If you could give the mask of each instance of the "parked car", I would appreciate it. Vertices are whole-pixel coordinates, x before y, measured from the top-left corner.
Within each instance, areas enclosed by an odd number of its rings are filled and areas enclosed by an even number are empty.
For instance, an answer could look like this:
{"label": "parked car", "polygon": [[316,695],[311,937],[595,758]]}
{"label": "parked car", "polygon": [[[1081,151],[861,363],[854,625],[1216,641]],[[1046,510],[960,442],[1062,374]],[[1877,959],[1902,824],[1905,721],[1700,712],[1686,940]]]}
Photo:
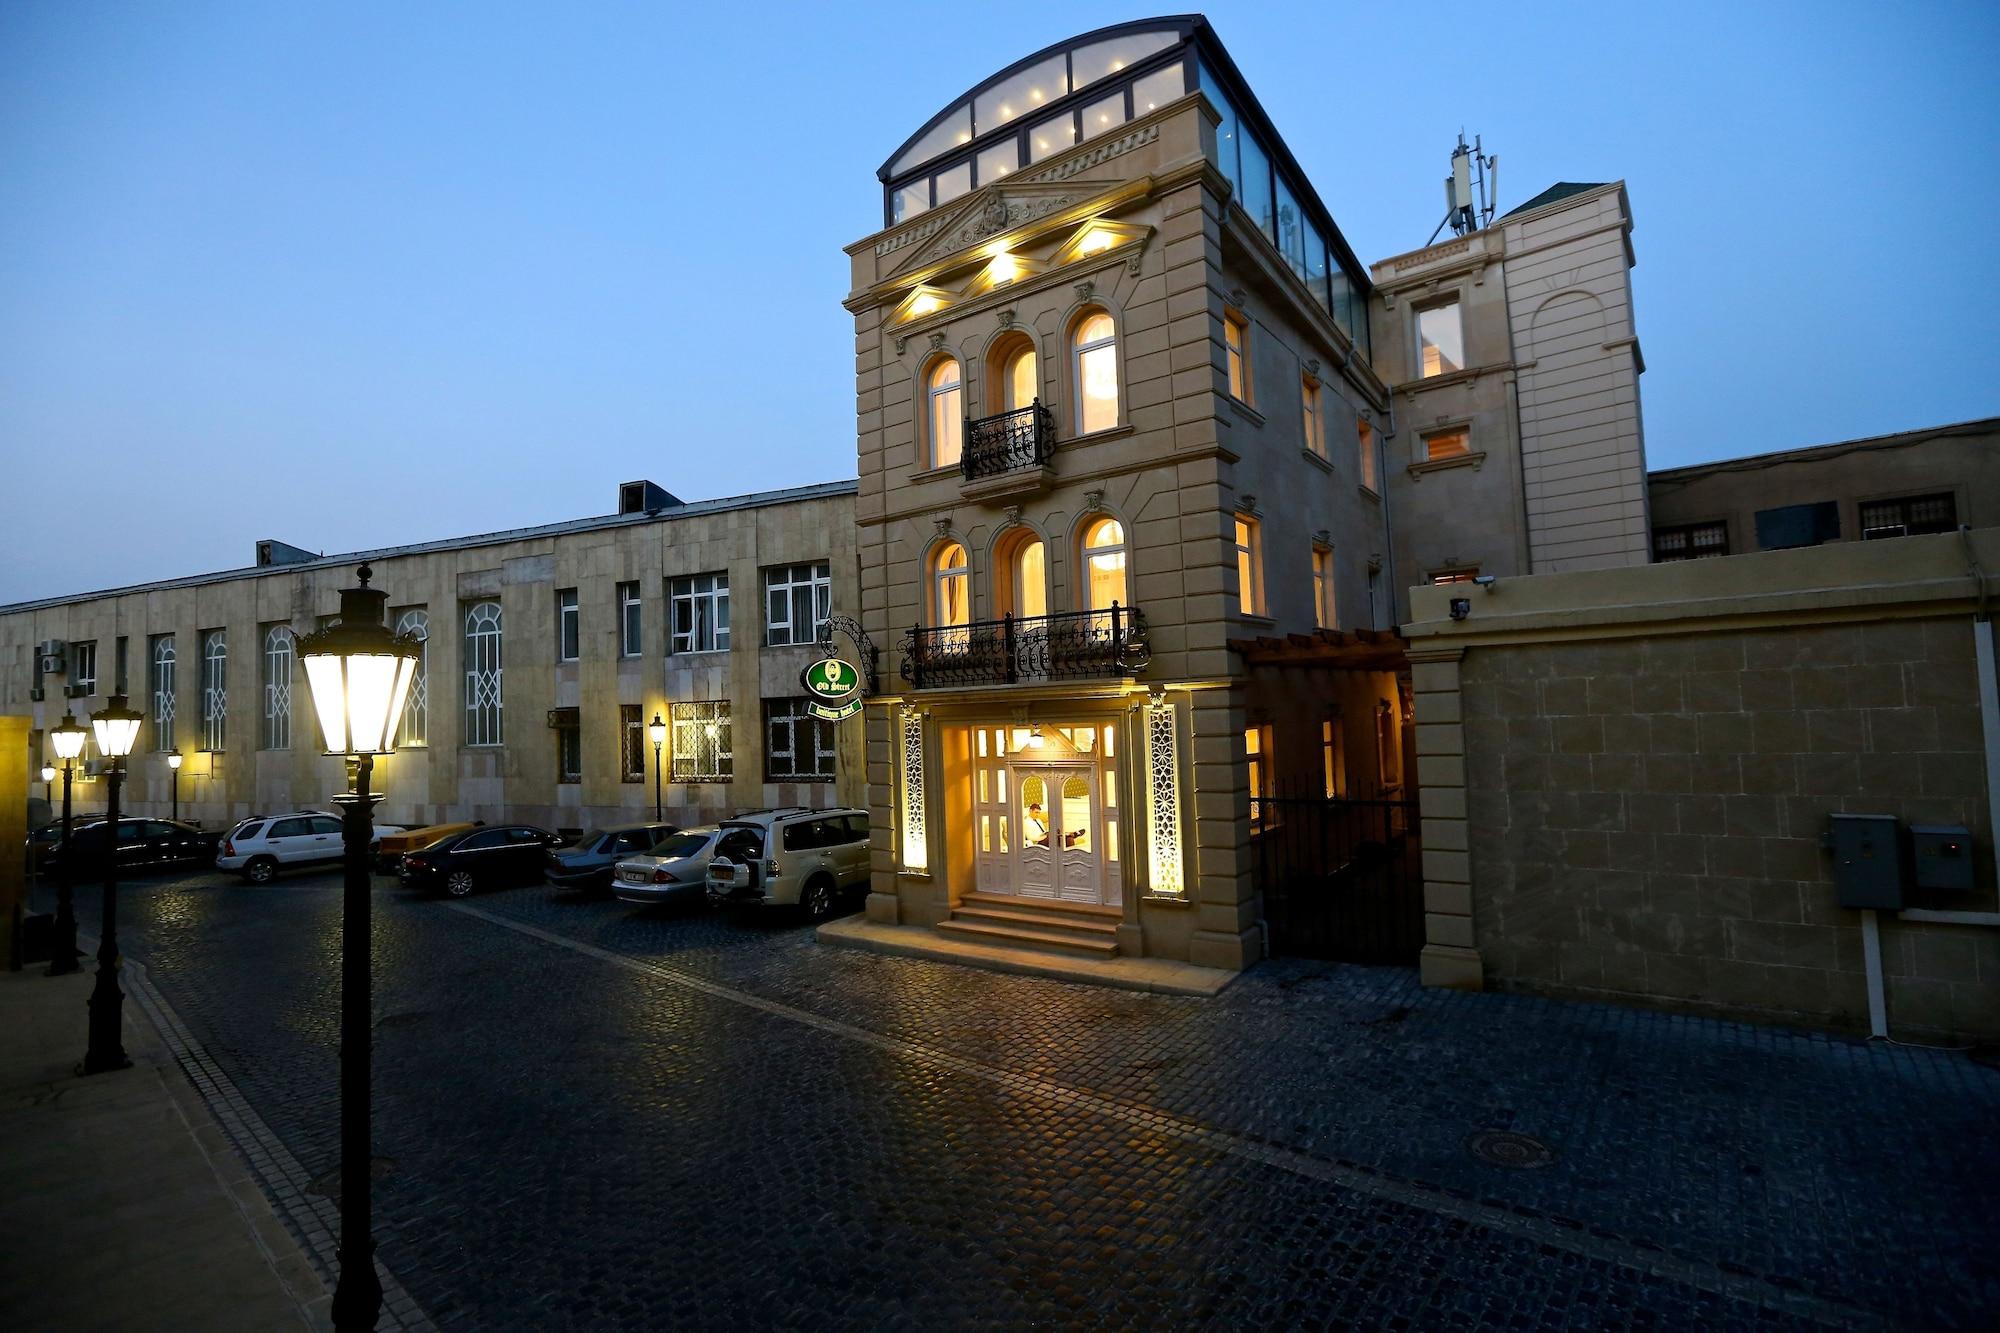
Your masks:
{"label": "parked car", "polygon": [[400,871],[402,858],[409,852],[428,845],[448,836],[483,826],[483,820],[422,826],[399,830],[380,839],[376,845],[375,868],[378,873],[396,874]]}
{"label": "parked car", "polygon": [[[325,866],[340,861],[345,851],[341,816],[322,810],[302,810],[274,816],[255,816],[239,822],[222,841],[214,862],[218,869],[237,872],[250,883],[270,883],[282,870]],[[375,825],[374,839],[401,832],[397,825]]]}
{"label": "parked car", "polygon": [[[205,865],[214,857],[219,835],[186,822],[134,817],[119,819],[117,846],[117,866],[121,873],[179,865]],[[106,868],[111,826],[99,815],[86,820],[72,819],[72,842],[67,857],[62,847],[60,821],[42,827],[30,841],[30,853],[40,874],[53,875],[62,873],[66,859],[71,873],[79,877],[101,875]]]}
{"label": "parked car", "polygon": [[556,834],[530,825],[494,825],[454,834],[403,855],[400,877],[405,886],[438,889],[453,897],[463,897],[480,888],[536,883],[541,879],[546,853],[564,841]]}
{"label": "parked car", "polygon": [[615,865],[621,858],[643,853],[678,829],[676,825],[653,822],[589,830],[567,847],[547,852],[544,864],[544,877],[553,887],[597,892],[610,889]]}
{"label": "parked car", "polygon": [[707,882],[710,899],[731,904],[798,905],[809,919],[820,920],[832,914],[842,894],[862,887],[869,881],[869,815],[854,809],[814,810],[793,808],[748,812],[721,824],[722,833],[708,871]]}
{"label": "parked car", "polygon": [[671,834],[639,856],[629,856],[617,862],[611,889],[620,901],[649,906],[686,899],[706,903],[708,862],[722,833],[721,827],[712,825],[680,830]]}

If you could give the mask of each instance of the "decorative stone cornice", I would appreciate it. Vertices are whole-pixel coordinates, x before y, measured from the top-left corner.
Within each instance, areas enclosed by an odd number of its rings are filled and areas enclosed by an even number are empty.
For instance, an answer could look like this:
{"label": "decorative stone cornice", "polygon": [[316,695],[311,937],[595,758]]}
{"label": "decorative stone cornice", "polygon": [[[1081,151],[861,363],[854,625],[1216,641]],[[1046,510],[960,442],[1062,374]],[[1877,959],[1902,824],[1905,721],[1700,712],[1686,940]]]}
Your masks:
{"label": "decorative stone cornice", "polygon": [[1124,134],[1097,144],[1086,150],[1064,158],[1021,178],[1029,183],[1062,181],[1159,139],[1159,124],[1155,122],[1137,127]]}

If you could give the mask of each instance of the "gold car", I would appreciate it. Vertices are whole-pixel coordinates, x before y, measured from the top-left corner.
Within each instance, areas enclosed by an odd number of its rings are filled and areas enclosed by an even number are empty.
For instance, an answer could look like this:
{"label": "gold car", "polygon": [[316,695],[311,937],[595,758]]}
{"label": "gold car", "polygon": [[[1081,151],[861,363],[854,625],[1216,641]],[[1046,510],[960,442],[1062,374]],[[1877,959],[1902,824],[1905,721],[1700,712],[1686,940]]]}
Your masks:
{"label": "gold car", "polygon": [[376,847],[375,869],[380,873],[399,873],[404,855],[449,836],[479,827],[483,821],[440,824],[409,829],[383,836]]}

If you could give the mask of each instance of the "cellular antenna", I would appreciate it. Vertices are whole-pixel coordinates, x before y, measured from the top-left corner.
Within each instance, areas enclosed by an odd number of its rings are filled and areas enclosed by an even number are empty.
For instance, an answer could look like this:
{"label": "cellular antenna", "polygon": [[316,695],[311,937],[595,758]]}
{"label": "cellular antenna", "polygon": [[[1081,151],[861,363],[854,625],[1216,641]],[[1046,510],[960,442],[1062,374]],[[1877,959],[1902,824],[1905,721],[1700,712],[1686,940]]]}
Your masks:
{"label": "cellular antenna", "polygon": [[1448,225],[1456,235],[1465,235],[1490,223],[1497,204],[1497,155],[1484,156],[1479,135],[1468,147],[1461,130],[1452,157],[1452,172],[1444,181],[1447,204],[1447,213],[1426,244],[1432,244]]}

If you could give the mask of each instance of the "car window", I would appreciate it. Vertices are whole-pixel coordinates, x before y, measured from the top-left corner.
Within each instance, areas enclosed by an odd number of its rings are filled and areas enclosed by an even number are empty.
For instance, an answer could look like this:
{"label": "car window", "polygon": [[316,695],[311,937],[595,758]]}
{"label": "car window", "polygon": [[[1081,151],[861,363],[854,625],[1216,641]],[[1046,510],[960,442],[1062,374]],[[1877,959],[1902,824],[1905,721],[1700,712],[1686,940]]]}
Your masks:
{"label": "car window", "polygon": [[173,837],[180,835],[180,830],[173,825],[164,821],[147,821],[145,825],[146,836],[153,838]]}
{"label": "car window", "polygon": [[692,833],[675,833],[665,838],[650,848],[650,855],[664,859],[681,859],[697,855],[707,846],[712,835]]}
{"label": "car window", "polygon": [[610,836],[597,829],[591,829],[576,838],[572,845],[572,849],[579,852],[607,851],[614,850],[612,846],[598,847],[599,842]]}
{"label": "car window", "polygon": [[121,821],[118,832],[118,840],[122,843],[135,843],[141,840],[143,830],[141,821]]}
{"label": "car window", "polygon": [[312,832],[317,835],[332,834],[338,834],[342,831],[341,820],[331,817],[316,817],[310,821]]}
{"label": "car window", "polygon": [[471,851],[491,849],[501,846],[505,840],[506,830],[486,830],[467,835],[454,850],[461,851]]}
{"label": "car window", "polygon": [[512,827],[505,830],[508,841],[514,844],[529,843],[539,844],[547,841],[547,836],[540,829],[529,827]]}
{"label": "car window", "polygon": [[783,826],[781,846],[788,851],[811,849],[827,845],[823,820],[799,820]]}
{"label": "car window", "polygon": [[651,847],[658,839],[654,830],[629,830],[617,837],[616,846],[613,850],[622,854],[642,853]]}
{"label": "car window", "polygon": [[264,821],[250,821],[237,828],[231,837],[249,840],[257,838],[262,832],[264,827]]}
{"label": "car window", "polygon": [[717,847],[717,854],[738,861],[759,859],[763,854],[763,838],[760,830],[748,828],[738,828],[725,831]]}
{"label": "car window", "polygon": [[867,815],[851,814],[842,817],[848,833],[847,841],[852,842],[868,841],[870,834],[869,819]]}
{"label": "car window", "polygon": [[309,821],[302,818],[290,818],[274,821],[268,836],[274,838],[305,836],[309,830]]}

